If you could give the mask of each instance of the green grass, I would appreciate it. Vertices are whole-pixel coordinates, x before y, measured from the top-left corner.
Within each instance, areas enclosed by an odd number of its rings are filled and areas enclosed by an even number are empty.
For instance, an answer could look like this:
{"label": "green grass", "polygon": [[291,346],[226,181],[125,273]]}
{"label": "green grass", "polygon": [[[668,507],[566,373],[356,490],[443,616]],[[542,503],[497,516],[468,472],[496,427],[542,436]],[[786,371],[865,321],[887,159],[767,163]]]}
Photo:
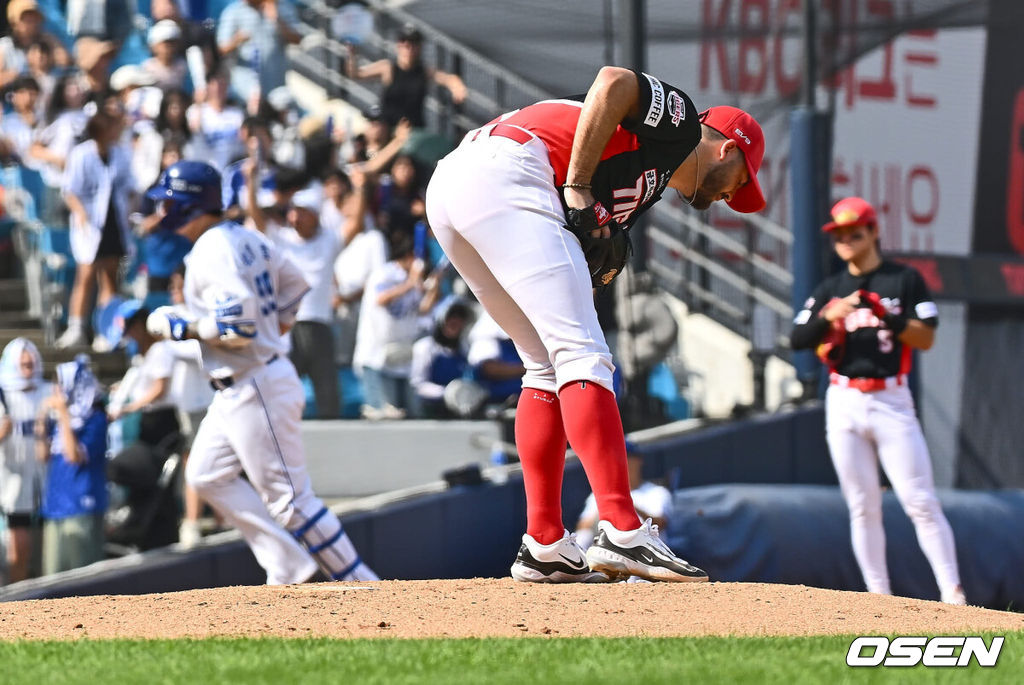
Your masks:
{"label": "green grass", "polygon": [[332,684],[487,683],[525,685],[616,683],[632,684],[797,683],[923,682],[1024,683],[1024,633],[1008,633],[997,667],[984,669],[974,664],[968,669],[851,669],[844,664],[851,637],[782,638],[616,639],[360,640],[300,639],[219,639],[201,640],[37,642],[0,643],[0,683],[42,685],[65,683],[182,683],[200,685],[213,683]]}

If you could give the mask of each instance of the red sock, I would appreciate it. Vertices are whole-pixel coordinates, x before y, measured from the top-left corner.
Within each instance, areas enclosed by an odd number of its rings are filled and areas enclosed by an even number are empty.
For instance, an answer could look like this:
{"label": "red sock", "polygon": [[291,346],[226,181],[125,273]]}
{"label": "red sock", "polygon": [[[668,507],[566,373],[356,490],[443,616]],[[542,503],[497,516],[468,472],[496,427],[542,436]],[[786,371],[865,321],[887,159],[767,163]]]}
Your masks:
{"label": "red sock", "polygon": [[641,525],[631,498],[627,466],[624,434],[620,416],[613,393],[596,383],[588,381],[577,381],[564,385],[559,392],[564,427],[570,444],[581,460],[596,500],[600,518],[608,521],[619,530],[635,530]]}
{"label": "red sock", "polygon": [[527,533],[541,544],[550,544],[562,538],[564,531],[561,508],[561,492],[566,450],[566,435],[563,427],[559,399],[555,394],[531,388],[523,388],[518,401],[515,419],[515,439],[523,472],[527,506]]}

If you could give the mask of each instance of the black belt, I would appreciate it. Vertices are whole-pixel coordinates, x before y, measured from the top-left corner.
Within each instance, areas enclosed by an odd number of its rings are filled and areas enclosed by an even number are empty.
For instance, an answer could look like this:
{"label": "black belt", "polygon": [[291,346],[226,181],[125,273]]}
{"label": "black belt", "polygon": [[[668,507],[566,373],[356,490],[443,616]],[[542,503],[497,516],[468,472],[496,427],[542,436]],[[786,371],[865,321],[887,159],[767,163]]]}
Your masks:
{"label": "black belt", "polygon": [[[215,391],[223,390],[232,387],[235,383],[235,378],[232,376],[227,376],[223,377],[210,379],[210,386]],[[276,361],[279,357],[279,354],[275,354],[265,362],[265,365],[269,365]]]}

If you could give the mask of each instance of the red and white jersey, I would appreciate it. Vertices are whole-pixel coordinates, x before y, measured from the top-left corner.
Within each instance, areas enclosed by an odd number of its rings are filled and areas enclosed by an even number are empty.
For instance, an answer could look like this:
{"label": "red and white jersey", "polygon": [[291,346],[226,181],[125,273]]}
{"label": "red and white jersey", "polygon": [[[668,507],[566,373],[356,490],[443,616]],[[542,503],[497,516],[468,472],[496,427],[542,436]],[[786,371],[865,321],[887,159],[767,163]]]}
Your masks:
{"label": "red and white jersey", "polygon": [[[639,115],[637,121],[626,121],[616,129],[602,154],[600,162],[591,180],[593,196],[608,209],[619,224],[626,227],[660,198],[671,176],[701,140],[701,128],[698,113],[690,98],[679,89],[642,72],[636,72],[639,86]],[[575,133],[582,106],[582,95],[573,98],[543,101],[504,115],[496,120],[528,130],[540,138],[548,148],[550,161],[555,173],[554,183],[560,187],[565,181]]]}

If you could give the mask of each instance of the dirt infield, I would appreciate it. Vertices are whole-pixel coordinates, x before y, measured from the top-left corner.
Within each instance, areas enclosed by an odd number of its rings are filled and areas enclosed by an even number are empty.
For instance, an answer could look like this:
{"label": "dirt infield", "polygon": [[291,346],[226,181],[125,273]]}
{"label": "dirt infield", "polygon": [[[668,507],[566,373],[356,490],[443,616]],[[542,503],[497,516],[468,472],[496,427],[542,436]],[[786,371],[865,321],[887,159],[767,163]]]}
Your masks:
{"label": "dirt infield", "polygon": [[352,637],[399,638],[529,636],[681,636],[736,635],[760,636],[895,633],[909,634],[1024,629],[1024,615],[972,607],[956,607],[928,601],[782,585],[737,583],[680,584],[531,585],[500,579],[389,581],[368,584],[330,583],[272,587],[238,587],[141,596],[106,596],[0,603],[0,639],[171,638],[223,636]]}

